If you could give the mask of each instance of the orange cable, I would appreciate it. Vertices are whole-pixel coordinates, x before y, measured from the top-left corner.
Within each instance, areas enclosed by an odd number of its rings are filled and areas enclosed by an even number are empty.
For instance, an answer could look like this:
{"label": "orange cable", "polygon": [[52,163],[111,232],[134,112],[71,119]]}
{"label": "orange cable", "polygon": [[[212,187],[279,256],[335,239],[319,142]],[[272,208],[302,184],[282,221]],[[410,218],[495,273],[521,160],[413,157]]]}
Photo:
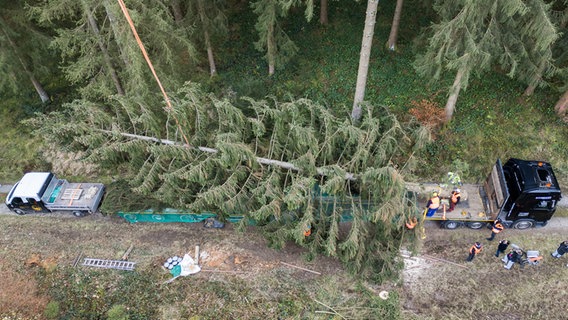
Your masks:
{"label": "orange cable", "polygon": [[[157,82],[164,97],[167,107],[167,111],[170,112],[173,110],[170,100],[157,75],[149,57],[139,36],[134,25],[132,20],[124,3],[123,0],[117,0],[127,20],[139,46],[148,65]],[[176,116],[172,112],[172,117],[173,117],[179,130],[183,137],[188,147],[189,146],[189,142]]]}

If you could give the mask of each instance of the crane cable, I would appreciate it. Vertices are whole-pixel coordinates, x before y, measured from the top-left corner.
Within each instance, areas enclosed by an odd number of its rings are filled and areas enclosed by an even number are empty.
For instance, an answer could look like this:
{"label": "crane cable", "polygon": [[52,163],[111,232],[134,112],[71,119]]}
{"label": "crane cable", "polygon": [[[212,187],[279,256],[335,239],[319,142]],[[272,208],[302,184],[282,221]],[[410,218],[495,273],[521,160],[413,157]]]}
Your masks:
{"label": "crane cable", "polygon": [[178,128],[187,146],[189,146],[189,142],[177,118],[174,113],[171,113],[173,110],[170,100],[157,75],[151,61],[137,32],[132,20],[124,3],[123,0],[117,0],[120,6],[124,15],[128,22],[136,40],[149,67],[164,97],[167,106],[166,110],[173,115],[172,116],[175,121]]}

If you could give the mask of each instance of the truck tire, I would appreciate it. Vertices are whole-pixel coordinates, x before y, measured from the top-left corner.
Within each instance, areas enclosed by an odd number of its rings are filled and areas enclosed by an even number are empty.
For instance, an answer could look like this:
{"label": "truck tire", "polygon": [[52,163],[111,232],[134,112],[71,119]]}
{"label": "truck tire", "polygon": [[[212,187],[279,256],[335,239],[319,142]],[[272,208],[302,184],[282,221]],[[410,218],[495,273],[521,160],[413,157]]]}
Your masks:
{"label": "truck tire", "polygon": [[479,229],[483,228],[486,224],[487,223],[477,221],[475,222],[467,222],[466,225],[468,228],[473,229]]}
{"label": "truck tire", "polygon": [[14,210],[13,208],[13,212],[14,212],[19,215],[25,215],[26,213],[25,211],[19,208],[15,208]]}
{"label": "truck tire", "polygon": [[445,221],[443,221],[441,225],[442,227],[443,228],[451,230],[456,229],[461,226],[461,223],[457,221],[449,220]]}
{"label": "truck tire", "polygon": [[534,226],[534,220],[522,219],[513,223],[512,228],[520,230],[522,230],[530,228]]}
{"label": "truck tire", "polygon": [[76,210],[78,211],[73,211],[72,214],[76,217],[84,217],[89,214],[88,213],[87,211],[80,211]]}

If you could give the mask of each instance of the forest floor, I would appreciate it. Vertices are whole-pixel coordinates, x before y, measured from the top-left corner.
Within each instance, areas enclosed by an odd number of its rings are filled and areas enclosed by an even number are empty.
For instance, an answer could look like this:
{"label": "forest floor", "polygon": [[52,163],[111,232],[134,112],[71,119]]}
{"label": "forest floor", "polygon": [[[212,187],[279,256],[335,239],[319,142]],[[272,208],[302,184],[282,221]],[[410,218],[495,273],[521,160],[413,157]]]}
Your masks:
{"label": "forest floor", "polygon": [[[568,217],[552,218],[546,227],[523,230],[506,229],[491,242],[485,239],[491,234],[490,230],[471,230],[467,229],[447,230],[438,228],[434,222],[426,226],[426,235],[419,254],[405,257],[404,284],[402,306],[409,318],[424,319],[566,319],[564,302],[568,297],[568,291],[563,280],[568,276],[568,258],[555,259],[550,255],[565,238],[568,230]],[[510,270],[504,269],[503,256],[494,257],[499,239],[507,239],[525,251],[532,250],[538,251],[543,258],[540,264],[521,267],[517,264]],[[466,262],[468,250],[476,240],[484,245],[482,252],[470,262]]]}
{"label": "forest floor", "polygon": [[[291,244],[280,250],[269,249],[265,239],[252,228],[242,234],[228,225],[223,229],[205,229],[202,224],[160,223],[144,223],[130,224],[121,219],[94,215],[83,218],[61,215],[40,216],[36,215],[16,216],[0,205],[0,224],[3,230],[0,239],[0,272],[3,280],[0,286],[0,310],[26,309],[40,314],[48,299],[35,290],[34,277],[25,277],[33,264],[46,261],[58,266],[72,266],[79,253],[85,257],[105,259],[119,259],[129,246],[134,245],[129,260],[136,261],[136,269],[159,273],[163,282],[172,276],[161,266],[168,257],[188,253],[193,256],[195,246],[199,246],[201,272],[192,276],[204,281],[234,277],[252,283],[275,272],[288,272],[299,282],[311,282],[322,276],[343,280],[349,277],[339,262],[331,258],[319,257],[310,262],[306,261],[303,249]],[[568,229],[568,217],[552,218],[546,227],[527,230],[504,230],[493,243],[485,240],[491,231],[466,229],[448,230],[441,229],[432,221],[425,225],[426,234],[418,254],[406,253],[402,286],[383,285],[372,288],[373,292],[396,290],[400,298],[402,319],[531,319],[535,318],[562,319],[565,315],[554,310],[564,310],[568,295],[564,280],[568,275],[567,258],[555,259],[549,255],[565,237]],[[499,258],[494,257],[497,241],[505,237],[526,250],[539,250],[544,259],[540,265],[514,266],[512,270],[505,270]],[[484,243],[483,252],[470,263],[465,262],[468,249],[475,240]],[[175,282],[192,281],[182,278]]]}

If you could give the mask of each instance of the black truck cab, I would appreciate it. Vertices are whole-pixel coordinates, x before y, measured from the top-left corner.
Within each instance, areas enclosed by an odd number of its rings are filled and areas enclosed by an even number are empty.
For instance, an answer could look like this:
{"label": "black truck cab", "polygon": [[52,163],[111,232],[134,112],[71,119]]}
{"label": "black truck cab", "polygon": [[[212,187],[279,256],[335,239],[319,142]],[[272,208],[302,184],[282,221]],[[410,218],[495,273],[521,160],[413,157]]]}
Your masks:
{"label": "black truck cab", "polygon": [[551,166],[549,163],[540,161],[530,161],[511,158],[503,166],[503,172],[508,192],[508,196],[499,215],[506,227],[511,227],[519,229],[523,229],[531,227],[535,225],[544,226],[556,211],[556,207],[561,198],[561,191],[558,183]]}

